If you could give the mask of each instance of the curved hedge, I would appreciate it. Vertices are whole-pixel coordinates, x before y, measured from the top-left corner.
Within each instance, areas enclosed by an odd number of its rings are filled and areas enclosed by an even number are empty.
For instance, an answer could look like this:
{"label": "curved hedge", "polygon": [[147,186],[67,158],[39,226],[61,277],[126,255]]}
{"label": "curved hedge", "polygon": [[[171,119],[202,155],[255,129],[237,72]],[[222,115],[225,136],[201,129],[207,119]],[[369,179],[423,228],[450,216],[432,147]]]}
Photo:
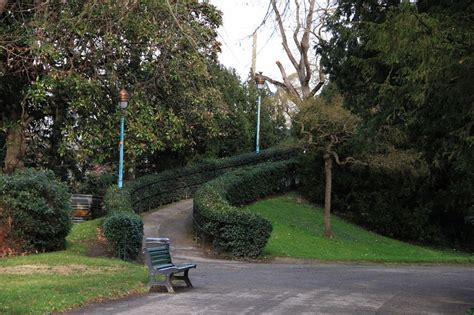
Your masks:
{"label": "curved hedge", "polygon": [[[199,186],[231,170],[270,161],[286,160],[294,156],[297,151],[293,148],[264,149],[258,155],[253,152],[223,159],[208,160],[204,162],[141,177],[134,181],[125,184],[121,191],[115,186],[110,187],[104,197],[104,208],[109,216],[104,222],[104,233],[111,244],[115,244],[115,251],[118,256],[124,259],[133,259],[133,256],[125,257],[120,253],[131,253],[138,252],[124,249],[136,245],[134,239],[143,238],[143,228],[134,229],[137,235],[131,238],[131,242],[122,241],[123,235],[117,228],[113,232],[109,232],[111,224],[108,223],[112,216],[119,216],[121,221],[129,219],[131,213],[139,213],[150,210],[164,204],[191,197]],[[141,220],[139,216],[135,214],[136,218],[131,221],[138,222],[137,218]]]}
{"label": "curved hedge", "polygon": [[236,207],[275,193],[287,190],[295,184],[296,172],[296,160],[291,160],[267,163],[231,172],[211,181],[199,188],[194,197],[194,209],[193,218],[195,231],[199,236],[211,240],[215,250],[222,252],[227,252],[234,256],[253,257],[260,255],[270,236],[272,229],[271,222],[257,215],[240,210]]}
{"label": "curved hedge", "polygon": [[156,208],[161,205],[191,197],[198,188],[203,184],[229,171],[246,166],[272,161],[286,160],[294,156],[296,152],[294,148],[265,149],[258,154],[253,152],[223,159],[215,159],[209,160],[196,164],[165,171],[158,174],[146,175],[129,184],[129,188],[132,208],[138,213]]}

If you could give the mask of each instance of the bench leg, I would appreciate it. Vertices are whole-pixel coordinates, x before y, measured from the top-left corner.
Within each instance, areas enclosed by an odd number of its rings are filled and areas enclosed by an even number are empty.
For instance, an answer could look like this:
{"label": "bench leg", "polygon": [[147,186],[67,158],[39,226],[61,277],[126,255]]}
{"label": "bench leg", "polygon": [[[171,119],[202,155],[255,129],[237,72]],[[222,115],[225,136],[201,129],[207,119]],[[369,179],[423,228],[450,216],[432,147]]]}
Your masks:
{"label": "bench leg", "polygon": [[166,276],[166,281],[165,285],[168,291],[168,293],[175,293],[174,288],[173,290],[172,282],[173,274],[169,274],[167,275]]}
{"label": "bench leg", "polygon": [[192,288],[193,286],[188,276],[189,269],[184,271],[183,270],[183,275],[180,276],[176,275],[175,274],[174,279],[181,280],[185,282],[187,286]]}
{"label": "bench leg", "polygon": [[149,291],[150,293],[154,285],[156,285],[155,276],[151,274],[150,273],[148,285],[149,289]]}
{"label": "bench leg", "polygon": [[191,287],[192,288],[193,286],[188,276],[189,269],[187,270],[185,270],[184,275],[184,280],[186,283],[187,287]]}
{"label": "bench leg", "polygon": [[150,276],[150,280],[148,284],[149,288],[150,293],[153,287],[154,286],[165,286],[167,289],[168,293],[175,293],[174,289],[172,285],[172,281],[174,277],[174,275],[173,274],[169,274],[164,276],[167,278],[163,281],[156,281],[155,278],[156,275]]}

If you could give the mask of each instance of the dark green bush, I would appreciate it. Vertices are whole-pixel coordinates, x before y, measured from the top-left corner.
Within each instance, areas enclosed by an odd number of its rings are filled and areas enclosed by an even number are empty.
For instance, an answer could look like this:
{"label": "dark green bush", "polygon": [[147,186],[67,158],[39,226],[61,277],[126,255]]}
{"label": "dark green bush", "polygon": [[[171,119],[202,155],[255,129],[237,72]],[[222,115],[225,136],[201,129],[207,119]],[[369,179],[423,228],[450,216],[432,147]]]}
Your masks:
{"label": "dark green bush", "polygon": [[214,247],[217,251],[229,253],[234,256],[253,257],[260,255],[270,236],[273,227],[269,221],[254,214],[242,211],[235,207],[251,202],[268,195],[287,190],[294,185],[296,164],[294,160],[288,160],[261,164],[228,173],[211,181],[199,188],[194,197],[194,222],[195,232],[201,237],[211,240]]}
{"label": "dark green bush", "polygon": [[[357,165],[342,167],[337,166],[333,167],[333,212],[369,229],[384,235],[404,240],[423,242],[441,242],[442,234],[439,226],[434,219],[432,210],[427,205],[430,180],[424,165],[401,165],[395,169],[381,165]],[[324,167],[321,156],[306,155],[302,163],[303,167],[299,172],[302,182],[302,190],[312,201],[322,204],[324,203]]]}
{"label": "dark green bush", "polygon": [[7,233],[7,240],[12,244],[20,245],[22,250],[50,251],[64,249],[66,244],[65,239],[70,229],[70,196],[66,185],[57,180],[52,171],[40,171],[32,169],[27,169],[13,174],[0,176],[0,229]]}
{"label": "dark green bush", "polygon": [[104,229],[104,235],[114,250],[118,257],[124,260],[132,260],[136,258],[140,252],[142,244],[143,232],[143,222],[140,216],[133,213],[128,213],[118,212],[106,218],[103,225]]}
{"label": "dark green bush", "polygon": [[[111,186],[107,191],[104,198],[104,205],[106,212],[110,215],[117,213],[139,213],[150,210],[164,204],[191,197],[198,187],[224,173],[244,166],[253,165],[267,161],[275,161],[287,159],[295,155],[295,148],[280,148],[278,149],[270,149],[261,151],[257,156],[255,153],[249,153],[225,159],[218,159],[205,161],[200,163],[170,170],[157,174],[143,176],[132,182],[127,182],[121,190],[117,190],[116,186]],[[107,231],[108,227],[104,225],[104,233],[107,238]],[[136,248],[141,249],[141,245]]]}

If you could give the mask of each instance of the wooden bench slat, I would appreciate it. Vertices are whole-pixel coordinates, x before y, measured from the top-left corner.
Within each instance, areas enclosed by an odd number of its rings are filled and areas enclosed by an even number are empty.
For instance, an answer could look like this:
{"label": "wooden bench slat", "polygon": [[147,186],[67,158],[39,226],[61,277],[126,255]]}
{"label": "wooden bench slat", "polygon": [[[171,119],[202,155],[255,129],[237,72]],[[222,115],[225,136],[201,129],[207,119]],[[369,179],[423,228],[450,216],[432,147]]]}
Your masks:
{"label": "wooden bench slat", "polygon": [[173,264],[153,264],[154,269],[156,270],[172,267],[176,266]]}
{"label": "wooden bench slat", "polygon": [[154,254],[155,255],[150,255],[150,259],[152,259],[152,261],[157,260],[167,260],[171,262],[171,257],[169,255],[161,254],[160,255]]}
{"label": "wooden bench slat", "polygon": [[155,264],[158,262],[165,263],[172,263],[171,260],[172,259],[168,256],[160,256],[156,257],[157,256],[153,257],[150,257],[151,261]]}

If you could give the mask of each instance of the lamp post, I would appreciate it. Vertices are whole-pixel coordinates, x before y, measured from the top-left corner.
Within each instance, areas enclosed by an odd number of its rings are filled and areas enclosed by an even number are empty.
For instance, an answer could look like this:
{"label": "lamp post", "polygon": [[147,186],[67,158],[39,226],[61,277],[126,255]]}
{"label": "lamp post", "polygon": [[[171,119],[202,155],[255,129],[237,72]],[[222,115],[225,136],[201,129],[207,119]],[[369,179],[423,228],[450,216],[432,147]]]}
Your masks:
{"label": "lamp post", "polygon": [[257,90],[258,95],[257,96],[257,117],[256,138],[256,153],[258,154],[260,149],[259,145],[260,121],[260,117],[261,97],[261,93],[264,87],[265,82],[265,78],[263,77],[262,72],[258,72],[260,73],[256,74],[255,79]]}
{"label": "lamp post", "polygon": [[120,109],[121,113],[120,122],[120,139],[119,146],[120,152],[119,163],[118,186],[119,189],[121,189],[123,185],[123,174],[124,146],[124,133],[125,123],[124,110],[127,109],[129,96],[126,90],[122,88],[119,92],[119,100],[118,105]]}

